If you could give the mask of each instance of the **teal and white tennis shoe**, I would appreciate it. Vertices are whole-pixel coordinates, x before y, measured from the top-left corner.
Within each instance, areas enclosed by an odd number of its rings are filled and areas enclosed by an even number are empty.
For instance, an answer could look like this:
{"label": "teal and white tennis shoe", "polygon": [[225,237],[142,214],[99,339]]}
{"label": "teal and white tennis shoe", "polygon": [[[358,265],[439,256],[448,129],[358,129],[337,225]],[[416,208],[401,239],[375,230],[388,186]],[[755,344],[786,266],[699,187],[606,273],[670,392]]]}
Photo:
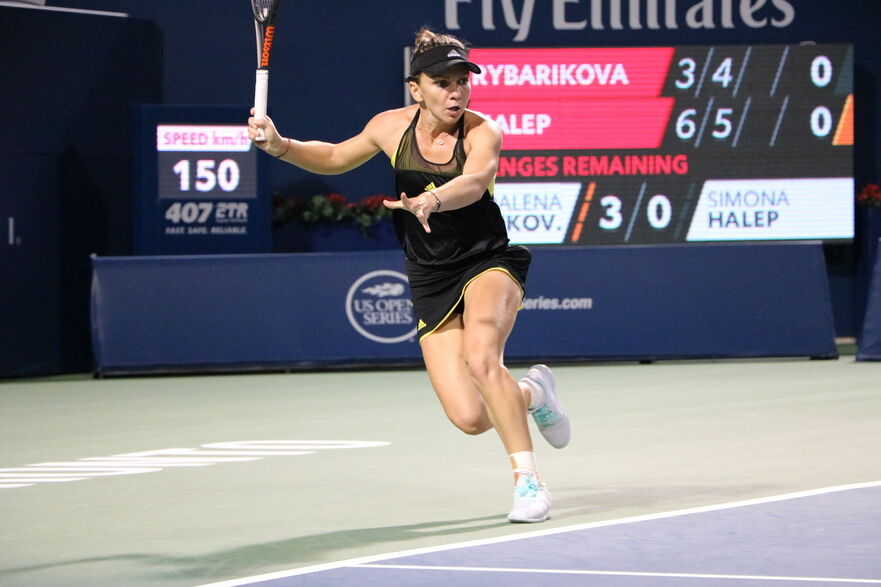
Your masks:
{"label": "teal and white tennis shoe", "polygon": [[519,474],[514,488],[513,499],[513,507],[507,518],[511,523],[533,523],[545,521],[550,518],[551,496],[544,483],[539,481],[534,472],[524,472]]}
{"label": "teal and white tennis shoe", "polygon": [[543,392],[543,402],[538,406],[529,410],[541,434],[554,448],[563,448],[568,445],[571,438],[571,432],[570,421],[557,397],[553,372],[545,365],[540,364],[530,367],[522,381],[532,388],[539,386]]}

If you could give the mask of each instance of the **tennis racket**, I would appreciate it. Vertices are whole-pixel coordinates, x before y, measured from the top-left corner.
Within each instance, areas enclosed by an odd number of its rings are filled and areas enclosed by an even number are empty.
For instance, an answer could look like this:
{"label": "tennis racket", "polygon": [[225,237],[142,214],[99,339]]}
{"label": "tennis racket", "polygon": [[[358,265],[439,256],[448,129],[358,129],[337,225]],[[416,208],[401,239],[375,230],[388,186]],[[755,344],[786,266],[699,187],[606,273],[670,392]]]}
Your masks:
{"label": "tennis racket", "polygon": [[[251,0],[252,9],[255,21],[255,26],[257,46],[257,65],[255,85],[254,110],[254,119],[266,119],[267,105],[270,55],[275,35],[275,23],[278,11],[280,0]],[[265,137],[262,129],[259,129],[256,141],[264,141]]]}

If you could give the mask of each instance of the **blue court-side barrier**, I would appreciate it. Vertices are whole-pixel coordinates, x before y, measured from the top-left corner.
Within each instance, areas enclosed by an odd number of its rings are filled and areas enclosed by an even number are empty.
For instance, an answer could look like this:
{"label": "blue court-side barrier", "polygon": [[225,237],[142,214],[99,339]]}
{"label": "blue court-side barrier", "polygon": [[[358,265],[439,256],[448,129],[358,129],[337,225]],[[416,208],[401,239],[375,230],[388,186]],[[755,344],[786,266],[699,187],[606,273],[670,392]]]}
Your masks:
{"label": "blue court-side barrier", "polygon": [[[98,373],[261,368],[297,368],[313,366],[412,363],[420,362],[416,325],[399,251],[374,252],[105,258],[93,258],[92,315],[93,343]],[[766,357],[836,358],[832,312],[822,249],[818,243],[797,244],[598,248],[534,248],[526,298],[505,355],[508,360],[651,360],[681,358]]]}
{"label": "blue court-side barrier", "polygon": [[[876,256],[869,292],[867,297],[866,310],[859,341],[856,359],[860,361],[868,361],[881,360],[881,254]],[[881,251],[881,241],[879,241],[879,251]]]}

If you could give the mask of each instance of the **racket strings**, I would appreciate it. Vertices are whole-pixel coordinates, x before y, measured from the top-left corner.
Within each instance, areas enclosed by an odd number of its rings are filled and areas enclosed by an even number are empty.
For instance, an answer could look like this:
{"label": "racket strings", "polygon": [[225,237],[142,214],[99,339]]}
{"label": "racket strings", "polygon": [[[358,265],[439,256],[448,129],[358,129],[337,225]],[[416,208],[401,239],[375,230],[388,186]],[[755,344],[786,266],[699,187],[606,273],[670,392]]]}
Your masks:
{"label": "racket strings", "polygon": [[255,19],[260,22],[266,21],[274,10],[279,0],[252,0],[252,7]]}

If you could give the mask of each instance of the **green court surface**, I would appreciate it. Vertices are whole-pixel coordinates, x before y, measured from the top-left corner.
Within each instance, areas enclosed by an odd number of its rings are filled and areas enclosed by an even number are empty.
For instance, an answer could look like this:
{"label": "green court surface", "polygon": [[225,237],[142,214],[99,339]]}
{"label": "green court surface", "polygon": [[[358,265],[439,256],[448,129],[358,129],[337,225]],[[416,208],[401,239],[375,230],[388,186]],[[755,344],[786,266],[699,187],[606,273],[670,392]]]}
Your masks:
{"label": "green court surface", "polygon": [[[540,525],[511,525],[504,520],[510,505],[511,475],[505,454],[494,432],[470,438],[446,421],[423,371],[411,370],[92,379],[87,376],[0,382],[0,491],[0,585],[194,585],[365,556],[847,484],[881,480],[881,363],[858,363],[846,356],[834,361],[762,360],[602,364],[555,367],[560,395],[573,423],[573,440],[567,449],[554,450],[535,434],[538,463],[554,497],[553,519]],[[518,377],[526,366],[513,366]]]}

